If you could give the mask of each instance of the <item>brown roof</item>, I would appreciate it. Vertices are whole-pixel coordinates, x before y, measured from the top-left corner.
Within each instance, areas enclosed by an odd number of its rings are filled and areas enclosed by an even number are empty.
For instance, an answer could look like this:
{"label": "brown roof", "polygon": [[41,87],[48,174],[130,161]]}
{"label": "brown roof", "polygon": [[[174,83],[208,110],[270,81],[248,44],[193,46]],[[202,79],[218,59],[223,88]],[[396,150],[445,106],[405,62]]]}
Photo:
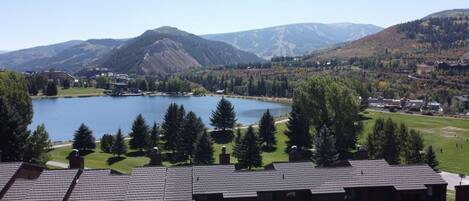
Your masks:
{"label": "brown roof", "polygon": [[164,201],[191,201],[193,193],[192,192],[192,167],[174,167],[167,169],[166,177],[165,192]]}
{"label": "brown roof", "polygon": [[110,200],[125,200],[125,194],[127,190],[128,183],[130,176],[128,175],[121,175],[111,174],[111,170],[84,170],[80,176],[70,196],[69,200],[99,200],[103,201]]}
{"label": "brown roof", "polygon": [[9,188],[7,192],[4,196],[2,200],[9,201],[21,200],[25,200],[25,198],[27,194],[30,190],[34,184],[36,180],[32,180],[20,178],[19,178],[14,181],[13,185]]}
{"label": "brown roof", "polygon": [[68,169],[64,170],[46,170],[42,172],[42,173],[34,183],[31,189],[28,193],[25,199],[30,201],[37,200],[47,200],[51,201],[58,200],[62,200],[66,196],[67,192],[79,170],[75,169]]}
{"label": "brown roof", "polygon": [[126,195],[126,200],[148,200],[163,201],[164,199],[165,184],[166,176],[166,167],[139,167],[133,169]]}
{"label": "brown roof", "polygon": [[0,191],[3,189],[10,180],[16,173],[19,168],[22,164],[21,162],[9,162],[7,163],[0,163]]}

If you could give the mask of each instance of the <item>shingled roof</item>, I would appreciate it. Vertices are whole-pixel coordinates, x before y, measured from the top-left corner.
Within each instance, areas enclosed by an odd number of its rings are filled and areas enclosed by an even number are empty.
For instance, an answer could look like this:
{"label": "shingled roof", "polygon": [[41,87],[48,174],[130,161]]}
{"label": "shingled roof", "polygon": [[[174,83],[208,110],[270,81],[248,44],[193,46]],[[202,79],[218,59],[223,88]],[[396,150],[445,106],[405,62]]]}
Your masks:
{"label": "shingled roof", "polygon": [[67,169],[65,170],[47,170],[43,171],[39,178],[36,180],[24,200],[36,201],[34,200],[63,200],[67,194],[68,190],[80,170],[76,169]]}
{"label": "shingled roof", "polygon": [[8,163],[0,163],[0,191],[5,188],[5,187],[11,179],[16,173],[19,168],[22,164],[21,162],[12,162]]}
{"label": "shingled roof", "polygon": [[125,200],[148,200],[163,201],[164,199],[165,184],[166,178],[166,169],[168,168],[162,167],[138,167],[133,169],[128,187],[126,194]]}
{"label": "shingled roof", "polygon": [[99,200],[103,201],[112,200],[124,200],[127,189],[130,176],[128,175],[121,175],[111,174],[111,170],[84,170],[81,174],[70,196],[69,200],[75,201],[76,200]]}
{"label": "shingled roof", "polygon": [[310,190],[312,194],[337,193],[344,193],[346,188],[387,186],[393,187],[397,190],[417,190],[426,189],[425,185],[430,185],[447,184],[444,180],[430,168],[426,165],[395,166],[389,165],[383,160],[366,160],[362,161],[350,161],[351,166],[330,168],[314,168],[311,162],[295,163],[282,163],[274,164],[274,170],[256,171],[235,171],[233,166],[229,165],[225,166],[221,165],[217,166],[197,166],[193,167],[193,193],[197,195],[222,193],[224,198],[237,197],[252,197],[257,192],[293,190]]}
{"label": "shingled roof", "polygon": [[[109,170],[80,170],[76,169],[60,170],[46,170],[36,179],[29,179],[17,178],[4,196],[4,200],[61,200],[67,197],[70,192],[69,200],[145,200],[168,201],[192,201],[194,196],[219,194],[226,198],[257,197],[260,192],[285,191],[309,191],[313,194],[345,193],[348,188],[375,187],[387,187],[399,190],[425,190],[427,185],[443,185],[447,183],[427,165],[390,165],[383,160],[358,160],[349,162],[349,166],[326,168],[315,168],[311,162],[287,163],[274,163],[267,170],[251,171],[235,170],[234,165],[222,165],[179,167],[135,167],[131,175],[121,175],[114,174]],[[5,185],[21,167],[21,163],[0,163],[0,184]]]}

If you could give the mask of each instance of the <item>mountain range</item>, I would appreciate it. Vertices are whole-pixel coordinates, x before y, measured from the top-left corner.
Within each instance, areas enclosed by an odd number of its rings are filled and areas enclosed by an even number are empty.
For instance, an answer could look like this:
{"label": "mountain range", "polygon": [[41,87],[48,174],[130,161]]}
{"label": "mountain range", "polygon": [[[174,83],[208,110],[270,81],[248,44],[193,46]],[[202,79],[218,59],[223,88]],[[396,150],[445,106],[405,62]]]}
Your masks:
{"label": "mountain range", "polygon": [[346,60],[352,58],[383,57],[389,57],[396,56],[428,61],[469,59],[469,9],[452,10],[444,11],[429,15],[421,19],[408,22],[392,26],[378,33],[347,43],[331,48],[317,51],[305,57],[307,61],[327,60],[332,59]]}
{"label": "mountain range", "polygon": [[376,33],[384,29],[374,25],[346,23],[325,24],[319,23],[303,23],[301,24],[293,24],[246,31],[230,33],[203,35],[206,39],[226,42],[242,50],[254,53],[260,57],[267,59],[277,56],[300,56],[316,50],[328,47],[345,42],[353,41],[368,35]]}

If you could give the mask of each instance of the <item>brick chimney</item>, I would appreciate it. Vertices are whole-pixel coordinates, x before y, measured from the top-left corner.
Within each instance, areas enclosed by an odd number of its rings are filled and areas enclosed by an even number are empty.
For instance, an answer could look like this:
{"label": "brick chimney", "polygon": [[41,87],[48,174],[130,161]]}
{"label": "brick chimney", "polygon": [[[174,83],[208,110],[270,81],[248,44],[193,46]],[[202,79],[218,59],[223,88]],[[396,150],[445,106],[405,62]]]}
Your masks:
{"label": "brick chimney", "polygon": [[84,158],[81,156],[80,155],[78,150],[77,149],[73,149],[69,157],[69,168],[72,169],[84,169]]}
{"label": "brick chimney", "polygon": [[455,201],[465,201],[469,200],[469,185],[458,185],[460,186],[455,186],[456,193],[456,197]]}
{"label": "brick chimney", "polygon": [[291,147],[291,150],[289,154],[289,162],[297,162],[302,160],[302,156],[300,152],[298,150],[297,145],[296,147],[295,145]]}
{"label": "brick chimney", "polygon": [[230,163],[230,154],[227,154],[226,151],[226,147],[224,144],[222,147],[221,154],[219,154],[219,161],[221,165],[229,165]]}
{"label": "brick chimney", "polygon": [[161,154],[158,149],[157,147],[156,148],[155,146],[150,154],[150,161],[149,165],[152,166],[162,166],[162,158]]}

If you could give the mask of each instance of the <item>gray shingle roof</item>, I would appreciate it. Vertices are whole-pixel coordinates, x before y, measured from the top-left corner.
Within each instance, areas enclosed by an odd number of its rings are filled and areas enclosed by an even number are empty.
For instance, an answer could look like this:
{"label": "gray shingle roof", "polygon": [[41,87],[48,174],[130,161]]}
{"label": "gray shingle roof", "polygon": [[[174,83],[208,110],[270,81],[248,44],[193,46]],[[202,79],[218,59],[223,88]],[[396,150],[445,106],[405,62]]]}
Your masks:
{"label": "gray shingle roof", "polygon": [[45,170],[34,183],[31,189],[28,193],[25,199],[31,201],[36,200],[40,201],[49,200],[47,201],[63,200],[66,194],[78,171],[77,169],[67,169],[65,170]]}
{"label": "gray shingle roof", "polygon": [[14,181],[13,185],[9,188],[7,192],[4,196],[2,200],[7,201],[25,200],[25,198],[27,194],[30,190],[34,184],[36,180],[32,180],[19,178]]}
{"label": "gray shingle roof", "polygon": [[128,175],[117,175],[111,174],[111,170],[84,170],[80,176],[70,196],[69,200],[99,200],[103,201],[110,200],[125,200],[125,196],[127,189],[130,176]]}
{"label": "gray shingle roof", "polygon": [[193,193],[192,192],[192,179],[191,181],[192,173],[192,167],[174,167],[172,168],[167,168],[166,179],[165,192],[164,201],[191,201]]}
{"label": "gray shingle roof", "polygon": [[361,161],[350,161],[352,166],[331,168],[314,168],[312,164],[308,162],[300,163],[282,163],[274,164],[274,170],[262,171],[235,171],[233,166],[197,166],[193,167],[193,194],[205,194],[222,193],[224,197],[243,196],[252,196],[253,192],[291,190],[310,190],[313,194],[334,193],[341,193],[345,192],[345,188],[362,187],[387,186],[393,187],[398,190],[421,189],[425,189],[425,185],[442,184],[447,184],[444,180],[430,168],[426,165],[396,166],[389,165],[383,160],[365,160]]}
{"label": "gray shingle roof", "polygon": [[148,200],[163,201],[164,197],[165,184],[166,174],[166,167],[139,167],[133,169],[126,195],[126,200]]}
{"label": "gray shingle roof", "polygon": [[10,162],[8,163],[0,163],[0,191],[3,189],[10,180],[16,173],[18,169],[22,164],[21,162]]}

